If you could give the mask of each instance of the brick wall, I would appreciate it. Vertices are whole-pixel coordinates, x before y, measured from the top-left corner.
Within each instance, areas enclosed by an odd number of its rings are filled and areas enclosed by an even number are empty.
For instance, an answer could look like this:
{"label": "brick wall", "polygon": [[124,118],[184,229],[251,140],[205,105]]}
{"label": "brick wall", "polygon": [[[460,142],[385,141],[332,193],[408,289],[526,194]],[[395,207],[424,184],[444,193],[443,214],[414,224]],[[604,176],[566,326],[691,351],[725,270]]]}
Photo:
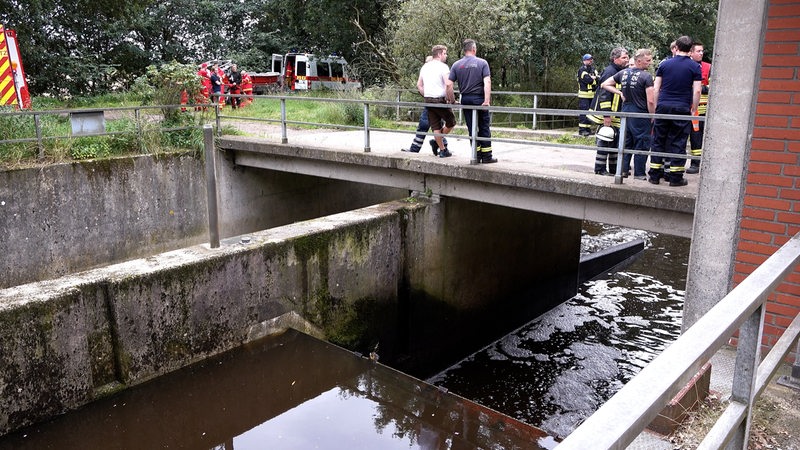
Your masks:
{"label": "brick wall", "polygon": [[[737,284],[800,230],[800,0],[771,0],[769,4],[767,30],[764,46],[751,152],[748,170],[734,279]],[[771,347],[800,310],[800,269],[796,269],[768,300],[763,342],[765,349]]]}

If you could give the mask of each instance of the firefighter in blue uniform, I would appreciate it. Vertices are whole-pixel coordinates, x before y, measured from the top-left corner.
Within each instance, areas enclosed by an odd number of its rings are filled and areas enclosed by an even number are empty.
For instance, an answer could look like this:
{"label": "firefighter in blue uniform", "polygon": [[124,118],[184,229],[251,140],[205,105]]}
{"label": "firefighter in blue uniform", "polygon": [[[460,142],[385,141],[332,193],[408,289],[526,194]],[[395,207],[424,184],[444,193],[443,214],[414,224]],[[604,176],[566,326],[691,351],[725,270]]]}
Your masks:
{"label": "firefighter in blue uniform", "polygon": [[[593,58],[591,54],[584,54],[582,60],[583,62],[577,72],[578,92],[578,109],[585,111],[589,109],[597,87],[597,81],[598,73],[593,64]],[[592,134],[593,123],[584,115],[579,115],[579,134],[582,136],[588,136]]]}

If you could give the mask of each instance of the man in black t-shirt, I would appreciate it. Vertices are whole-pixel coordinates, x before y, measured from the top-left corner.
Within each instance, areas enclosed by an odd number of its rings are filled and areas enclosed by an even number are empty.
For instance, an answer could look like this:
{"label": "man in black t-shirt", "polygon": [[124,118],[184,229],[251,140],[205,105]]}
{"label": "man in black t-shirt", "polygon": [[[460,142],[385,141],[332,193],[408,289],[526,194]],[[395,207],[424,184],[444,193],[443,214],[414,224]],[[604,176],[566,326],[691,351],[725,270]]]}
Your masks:
{"label": "man in black t-shirt", "polygon": [[[654,79],[648,70],[652,63],[652,52],[648,49],[638,49],[634,55],[634,67],[624,69],[602,83],[601,88],[619,95],[623,101],[622,112],[655,113]],[[625,148],[636,150],[649,150],[651,142],[651,118],[627,118],[626,123]],[[641,154],[632,155],[625,153],[623,161],[623,177],[629,173],[632,158],[634,163],[634,178],[646,181],[646,167],[647,155]]]}

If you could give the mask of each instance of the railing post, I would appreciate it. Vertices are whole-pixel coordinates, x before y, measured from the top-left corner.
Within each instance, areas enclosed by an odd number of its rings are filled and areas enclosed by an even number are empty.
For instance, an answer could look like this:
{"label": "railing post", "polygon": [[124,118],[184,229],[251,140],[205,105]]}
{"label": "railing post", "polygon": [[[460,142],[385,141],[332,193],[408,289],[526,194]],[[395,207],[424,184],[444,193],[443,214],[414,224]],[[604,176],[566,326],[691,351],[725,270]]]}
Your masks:
{"label": "railing post", "polygon": [[140,108],[134,108],[135,132],[138,140],[139,150],[143,153],[145,148],[144,145],[144,139],[143,132],[140,121],[141,121],[140,112]]}
{"label": "railing post", "polygon": [[534,93],[533,100],[533,105],[534,111],[532,115],[532,130],[536,130],[537,128],[537,114],[535,110],[538,108],[538,95]]}
{"label": "railing post", "polygon": [[369,125],[370,121],[369,116],[369,104],[364,102],[364,109],[363,107],[364,117],[364,152],[371,152],[370,145],[370,134]]}
{"label": "railing post", "polygon": [[626,127],[626,117],[621,117],[620,126],[617,139],[618,141],[617,151],[618,153],[616,170],[615,171],[615,184],[623,184],[622,167],[623,169],[624,150]]}
{"label": "railing post", "polygon": [[398,88],[397,92],[396,103],[397,101],[396,112],[396,119],[399,123],[400,119],[400,106],[399,104],[401,100],[401,96],[402,90]]}
{"label": "railing post", "polygon": [[215,110],[215,120],[217,132],[217,135],[220,136],[222,135],[221,125],[220,110],[219,103],[220,102],[216,101],[214,106]]}
{"label": "railing post", "polygon": [[44,159],[45,155],[44,148],[42,141],[42,134],[41,127],[40,118],[38,114],[34,114],[35,130],[37,139],[37,143],[39,159]]}
{"label": "railing post", "polygon": [[472,118],[471,126],[469,131],[471,138],[471,152],[472,156],[470,164],[478,164],[477,149],[477,131],[478,127],[477,120],[477,109],[473,109],[469,112]]}
{"label": "railing post", "polygon": [[281,144],[288,144],[287,126],[286,121],[286,99],[282,97],[280,102],[281,108]]}
{"label": "railing post", "polygon": [[215,154],[213,130],[211,126],[207,124],[203,126],[204,144],[204,152],[206,183],[209,232],[209,244],[211,248],[216,248],[220,247],[220,242],[218,220],[217,193],[217,189],[215,165]]}
{"label": "railing post", "polygon": [[752,416],[753,396],[758,366],[761,360],[760,355],[760,350],[765,311],[765,305],[761,304],[745,321],[739,329],[735,366],[732,384],[731,400],[746,405],[746,417],[738,426],[726,448],[746,450]]}

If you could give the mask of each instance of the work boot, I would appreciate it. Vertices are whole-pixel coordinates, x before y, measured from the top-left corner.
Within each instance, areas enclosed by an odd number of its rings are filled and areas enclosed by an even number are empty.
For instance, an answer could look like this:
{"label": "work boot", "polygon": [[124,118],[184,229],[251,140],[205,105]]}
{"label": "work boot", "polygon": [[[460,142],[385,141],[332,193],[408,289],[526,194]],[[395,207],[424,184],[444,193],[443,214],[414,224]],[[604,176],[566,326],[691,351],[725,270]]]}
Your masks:
{"label": "work boot", "polygon": [[678,179],[673,179],[673,180],[669,182],[669,186],[674,187],[678,187],[685,186],[689,183],[686,179],[682,178]]}
{"label": "work boot", "polygon": [[699,165],[695,166],[696,165],[692,165],[686,169],[685,172],[687,174],[695,174],[699,173]]}
{"label": "work boot", "polygon": [[498,162],[498,159],[492,157],[491,153],[484,155],[479,155],[478,158],[478,162],[482,164],[487,164],[494,163]]}
{"label": "work boot", "polygon": [[438,156],[439,154],[439,149],[435,139],[430,139],[429,143],[432,149],[434,156]]}

